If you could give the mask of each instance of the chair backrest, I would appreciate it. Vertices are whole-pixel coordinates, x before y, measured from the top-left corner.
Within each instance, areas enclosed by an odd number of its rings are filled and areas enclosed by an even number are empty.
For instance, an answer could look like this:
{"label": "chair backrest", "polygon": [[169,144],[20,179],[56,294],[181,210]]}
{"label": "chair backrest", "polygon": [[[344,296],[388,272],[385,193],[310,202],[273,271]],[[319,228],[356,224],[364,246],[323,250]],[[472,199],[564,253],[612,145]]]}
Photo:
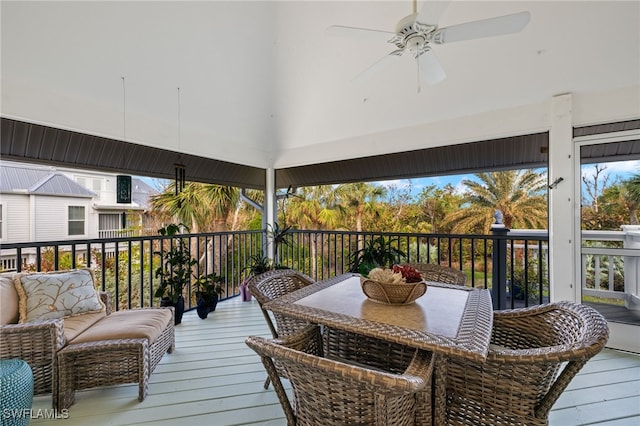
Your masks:
{"label": "chair backrest", "polygon": [[[412,362],[402,374],[395,374],[325,358],[288,348],[286,341],[265,339],[260,337],[248,337],[245,343],[260,355],[273,383],[290,425],[335,425],[356,424],[379,425],[414,425],[417,393],[429,392],[433,361],[430,353],[416,350]],[[290,402],[274,366],[274,362],[281,364],[286,370],[293,392],[295,404]]]}
{"label": "chair backrest", "polygon": [[608,339],[609,331],[605,318],[592,307],[568,302],[561,302],[526,308],[495,312],[490,350],[485,364],[450,360],[447,372],[447,422],[477,424],[513,424],[546,425],[550,409],[573,378],[590,358],[603,349]]}
{"label": "chair backrest", "polygon": [[268,302],[278,298],[291,292],[315,283],[313,279],[303,273],[289,269],[278,269],[257,275],[248,282],[248,288],[250,292],[260,304],[263,314],[274,338],[296,333],[308,326],[307,322],[278,314],[273,314],[276,324],[274,324],[269,313],[262,307]]}
{"label": "chair backrest", "polygon": [[432,263],[415,263],[410,265],[420,272],[424,279],[428,281],[438,282],[451,284],[464,285],[466,284],[467,277],[462,271],[449,267]]}

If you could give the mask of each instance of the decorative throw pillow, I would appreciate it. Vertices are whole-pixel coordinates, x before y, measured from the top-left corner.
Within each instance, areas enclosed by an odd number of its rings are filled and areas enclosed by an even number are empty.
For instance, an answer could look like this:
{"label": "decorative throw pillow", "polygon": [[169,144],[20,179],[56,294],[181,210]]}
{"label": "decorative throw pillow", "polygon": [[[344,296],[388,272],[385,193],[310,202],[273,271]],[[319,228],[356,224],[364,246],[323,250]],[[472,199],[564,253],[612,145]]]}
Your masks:
{"label": "decorative throw pillow", "polygon": [[105,308],[95,289],[93,271],[89,269],[77,269],[79,270],[59,271],[44,273],[18,274],[14,277],[14,283],[20,299],[20,323],[32,322],[65,317],[90,312],[99,312]]}

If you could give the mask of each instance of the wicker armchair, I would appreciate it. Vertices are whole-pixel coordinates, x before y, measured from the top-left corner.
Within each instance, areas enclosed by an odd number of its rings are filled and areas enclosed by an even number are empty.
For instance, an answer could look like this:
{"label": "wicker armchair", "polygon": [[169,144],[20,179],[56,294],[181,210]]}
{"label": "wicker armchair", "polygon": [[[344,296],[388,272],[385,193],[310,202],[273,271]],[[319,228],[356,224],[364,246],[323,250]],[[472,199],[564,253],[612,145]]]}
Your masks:
{"label": "wicker armchair", "polygon": [[458,425],[480,424],[489,425],[548,425],[548,414],[553,405],[572,379],[589,359],[602,350],[608,339],[609,332],[606,320],[596,311],[588,306],[564,302],[494,313],[492,343],[486,363],[467,362],[451,358],[447,365],[446,401],[437,401],[437,415],[445,415],[446,419],[439,418],[437,424]]}
{"label": "wicker armchair", "polygon": [[299,320],[279,314],[273,314],[275,321],[274,325],[270,313],[262,307],[267,303],[291,292],[315,283],[313,279],[303,273],[288,269],[280,269],[263,273],[255,276],[249,281],[248,286],[249,291],[258,301],[265,319],[274,338],[276,338],[298,333],[309,325],[308,322]]}
{"label": "wicker armchair", "polygon": [[[313,279],[302,273],[289,269],[281,269],[266,272],[255,276],[248,283],[248,289],[259,303],[263,315],[274,338],[279,338],[296,335],[302,332],[315,336],[309,342],[309,347],[296,347],[300,350],[322,356],[322,340],[320,327],[307,322],[279,314],[271,314],[263,307],[266,303],[296,290],[315,283]],[[285,371],[277,364],[278,371],[282,376],[286,376]],[[265,389],[269,388],[270,378],[268,376],[264,384]],[[273,322],[271,315],[275,321]]]}
{"label": "wicker armchair", "polygon": [[462,271],[449,267],[431,263],[415,263],[410,265],[420,272],[423,277],[426,281],[438,282],[442,283],[462,285],[466,284],[467,277]]}
{"label": "wicker armchair", "polygon": [[[423,351],[415,350],[412,361],[401,375],[320,357],[290,348],[291,342],[300,339],[299,335],[287,337],[283,340],[269,340],[259,337],[248,337],[245,343],[261,356],[263,364],[268,372],[284,411],[289,425],[335,425],[356,424],[379,425],[413,425],[414,421],[418,394],[429,394],[433,365],[432,354]],[[274,366],[274,361],[283,365],[287,372],[293,391],[295,402],[290,401]]]}

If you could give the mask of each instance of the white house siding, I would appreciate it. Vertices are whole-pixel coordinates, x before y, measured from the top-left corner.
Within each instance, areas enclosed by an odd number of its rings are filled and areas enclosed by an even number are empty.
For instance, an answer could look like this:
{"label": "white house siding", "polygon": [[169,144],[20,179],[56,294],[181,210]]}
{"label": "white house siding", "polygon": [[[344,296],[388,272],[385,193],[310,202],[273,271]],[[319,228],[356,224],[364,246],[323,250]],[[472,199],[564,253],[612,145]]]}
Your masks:
{"label": "white house siding", "polygon": [[[38,196],[34,198],[35,235],[31,241],[49,241],[75,239],[84,239],[89,237],[89,230],[93,224],[89,220],[91,216],[91,199],[87,198],[68,197],[58,196]],[[85,206],[85,234],[70,236],[68,234],[68,206]]]}
{"label": "white house siding", "polygon": [[3,243],[12,243],[30,241],[30,227],[29,202],[29,196],[24,194],[0,194],[0,204],[2,204],[3,224],[3,237],[0,241]]}
{"label": "white house siding", "polygon": [[98,195],[93,200],[94,203],[98,205],[112,205],[116,204],[116,175],[107,173],[102,173],[97,171],[85,172],[80,172],[70,171],[60,167],[59,170],[71,177],[75,181],[81,184],[96,193]]}

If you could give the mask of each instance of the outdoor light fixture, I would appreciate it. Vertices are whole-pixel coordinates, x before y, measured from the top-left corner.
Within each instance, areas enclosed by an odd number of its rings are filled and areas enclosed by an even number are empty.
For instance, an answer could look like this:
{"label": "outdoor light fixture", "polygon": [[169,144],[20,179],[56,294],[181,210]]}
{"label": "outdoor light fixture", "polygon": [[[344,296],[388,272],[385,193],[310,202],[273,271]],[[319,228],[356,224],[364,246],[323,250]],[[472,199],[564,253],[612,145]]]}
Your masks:
{"label": "outdoor light fixture", "polygon": [[131,181],[131,176],[125,175],[116,175],[116,185],[117,189],[116,194],[116,203],[131,203],[131,190],[132,186]]}

